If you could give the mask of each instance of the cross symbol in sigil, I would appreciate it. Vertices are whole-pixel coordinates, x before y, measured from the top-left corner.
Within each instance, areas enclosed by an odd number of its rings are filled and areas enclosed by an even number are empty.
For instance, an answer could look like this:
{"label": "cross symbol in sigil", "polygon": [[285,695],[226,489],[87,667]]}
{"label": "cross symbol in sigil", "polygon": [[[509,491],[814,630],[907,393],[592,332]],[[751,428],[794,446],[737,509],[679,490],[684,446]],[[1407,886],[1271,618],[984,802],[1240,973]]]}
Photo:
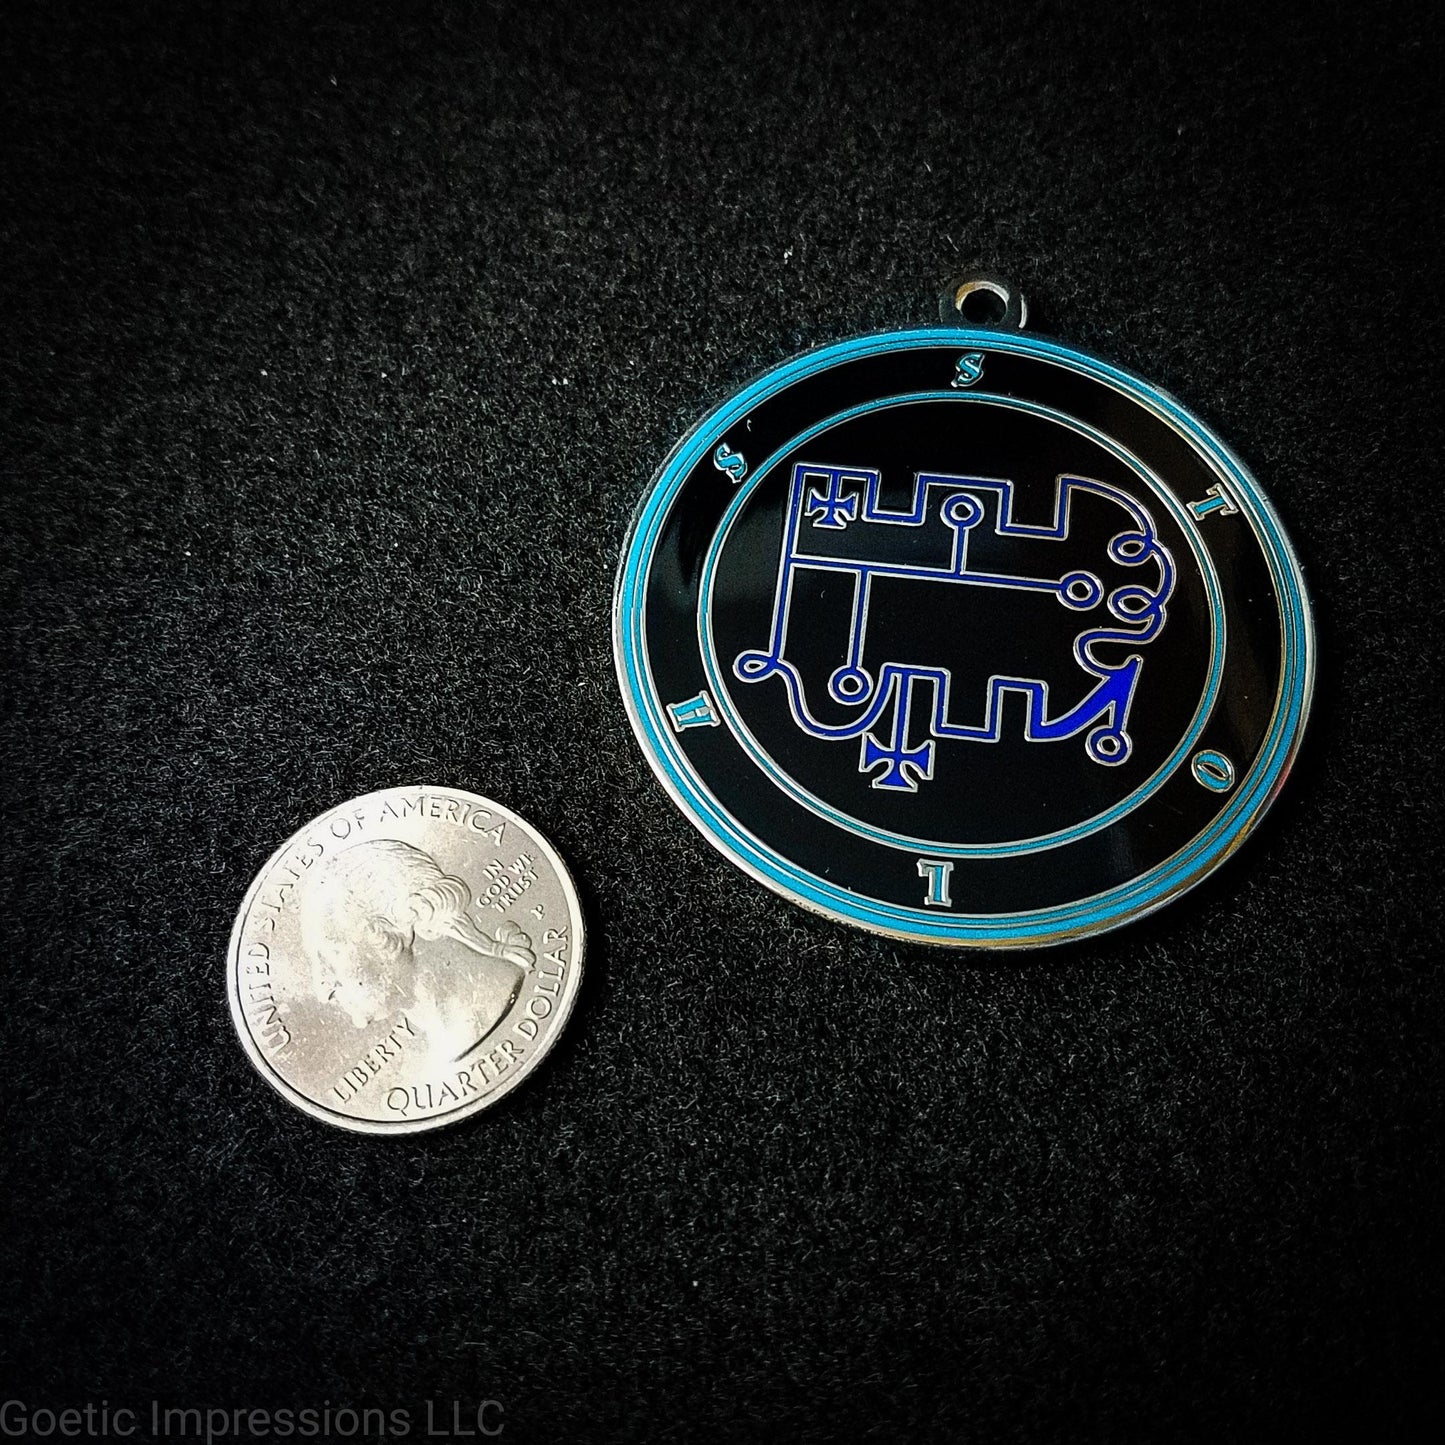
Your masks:
{"label": "cross symbol in sigil", "polygon": [[842,475],[834,471],[829,478],[829,485],[826,493],[820,488],[813,488],[809,495],[806,510],[807,517],[819,519],[814,522],[815,527],[842,530],[847,522],[856,519],[858,511],[858,498],[856,493],[844,494],[842,490]]}

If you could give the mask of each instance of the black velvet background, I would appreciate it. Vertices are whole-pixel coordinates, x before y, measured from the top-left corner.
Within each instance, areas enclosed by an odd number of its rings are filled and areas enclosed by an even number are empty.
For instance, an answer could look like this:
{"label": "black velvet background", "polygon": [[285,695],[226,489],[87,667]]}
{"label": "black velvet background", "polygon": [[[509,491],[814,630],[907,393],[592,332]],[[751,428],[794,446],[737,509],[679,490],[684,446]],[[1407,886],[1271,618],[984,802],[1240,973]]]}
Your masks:
{"label": "black velvet background", "polygon": [[[411,1411],[498,1399],[509,1440],[943,1440],[1364,1438],[1433,1410],[1442,1342],[1440,756],[1441,330],[1435,101],[1442,53],[1427,7],[949,5],[580,8],[300,4],[4,8],[3,127],[4,957],[3,1392],[32,1404],[379,1405]],[[618,549],[638,495],[677,434],[737,382],[809,344],[933,318],[940,287],[981,264],[1024,284],[1040,329],[1103,354],[1170,388],[1239,450],[1280,509],[1309,573],[1320,625],[1320,679],[1306,753],[1262,831],[1204,887],[1151,920],[1079,947],[993,959],[897,946],[804,914],[735,873],[693,832],[644,770],[613,681],[608,617]],[[226,1015],[222,961],[234,908],[267,853],[305,819],[356,792],[416,780],[450,783],[504,800],[555,839],[582,881],[593,937],[578,1014],[544,1071],[470,1126],[410,1141],[348,1137],[289,1110],[250,1071]]]}

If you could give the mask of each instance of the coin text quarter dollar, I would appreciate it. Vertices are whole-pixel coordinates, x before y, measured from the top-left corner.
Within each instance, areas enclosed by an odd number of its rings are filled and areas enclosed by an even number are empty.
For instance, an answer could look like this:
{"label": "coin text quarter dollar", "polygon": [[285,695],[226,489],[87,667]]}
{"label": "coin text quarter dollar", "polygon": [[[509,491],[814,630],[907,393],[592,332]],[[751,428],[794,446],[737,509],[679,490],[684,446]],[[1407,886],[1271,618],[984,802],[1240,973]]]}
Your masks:
{"label": "coin text quarter dollar", "polygon": [[1313,631],[1300,571],[1277,515],[1245,468],[1205,425],[1162,391],[1089,355],[1054,342],[993,328],[942,327],[865,337],[817,350],[770,371],[715,409],[671,453],[641,504],[626,544],[616,592],[613,641],[624,700],[649,764],[688,817],[727,858],[773,889],[822,913],[894,936],[959,946],[1045,945],[1107,929],[1157,907],[1201,879],[1236,847],[1280,787],[1299,743],[1313,689]]}
{"label": "coin text quarter dollar", "polygon": [[483,797],[450,788],[408,787],[372,793],[338,806],[302,827],[271,857],[248,891],[233,928],[228,963],[230,1005],[241,1043],[260,1074],[294,1105],[328,1123],[362,1132],[401,1133],[430,1129],[468,1117],[508,1093],[540,1063],[563,1029],[577,995],[583,959],[584,923],[574,884],[553,846],[515,813]]}

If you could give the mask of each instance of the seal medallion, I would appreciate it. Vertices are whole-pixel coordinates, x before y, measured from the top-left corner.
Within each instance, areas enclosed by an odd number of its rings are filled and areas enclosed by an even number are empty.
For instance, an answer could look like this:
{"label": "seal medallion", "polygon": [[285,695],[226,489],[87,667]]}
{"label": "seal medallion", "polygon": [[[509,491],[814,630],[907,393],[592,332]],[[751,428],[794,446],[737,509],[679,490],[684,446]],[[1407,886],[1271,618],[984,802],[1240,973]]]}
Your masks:
{"label": "seal medallion", "polygon": [[715,408],[673,449],[644,497],[626,541],[614,599],[614,650],[623,696],[647,761],[689,819],[734,864],[797,903],[884,934],[934,943],[995,947],[1051,944],[1112,928],[1159,906],[1199,881],[1239,844],[1280,788],[1299,743],[1313,690],[1313,629],[1301,572],[1278,517],[1247,470],[1207,426],[1161,390],[1083,351],[1021,332],[1016,304],[1000,326],[952,325],[867,336],[818,349],[771,370]]}

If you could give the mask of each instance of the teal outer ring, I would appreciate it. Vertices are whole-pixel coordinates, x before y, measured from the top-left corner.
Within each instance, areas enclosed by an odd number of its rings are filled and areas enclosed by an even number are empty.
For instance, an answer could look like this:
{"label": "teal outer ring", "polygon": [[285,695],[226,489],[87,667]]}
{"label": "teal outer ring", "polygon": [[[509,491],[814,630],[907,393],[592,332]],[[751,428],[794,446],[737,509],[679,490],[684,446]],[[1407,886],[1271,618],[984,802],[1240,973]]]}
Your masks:
{"label": "teal outer ring", "polygon": [[[1112,365],[1056,342],[993,330],[933,328],[882,333],[818,348],[769,371],[710,411],[672,450],[646,493],[628,531],[616,585],[613,622],[615,659],[624,702],[647,761],[674,799],[712,845],[737,866],[787,898],[831,917],[897,938],[952,946],[1021,947],[1050,945],[1108,930],[1152,911],[1199,882],[1239,845],[1277,795],[1300,744],[1313,692],[1315,657],[1314,627],[1301,570],[1275,511],[1242,463],[1217,436],[1165,392]],[[1116,889],[1053,908],[993,915],[942,914],[867,899],[800,869],[740,825],[693,773],[647,680],[643,608],[648,570],[662,523],[686,478],[726,430],[766,398],[802,379],[844,362],[882,353],[957,344],[958,348],[1000,351],[1052,360],[1113,388],[1173,426],[1229,487],[1264,548],[1280,607],[1282,635],[1281,683],[1271,724],[1250,771],[1237,783],[1232,801],[1201,834],[1163,863]]]}

